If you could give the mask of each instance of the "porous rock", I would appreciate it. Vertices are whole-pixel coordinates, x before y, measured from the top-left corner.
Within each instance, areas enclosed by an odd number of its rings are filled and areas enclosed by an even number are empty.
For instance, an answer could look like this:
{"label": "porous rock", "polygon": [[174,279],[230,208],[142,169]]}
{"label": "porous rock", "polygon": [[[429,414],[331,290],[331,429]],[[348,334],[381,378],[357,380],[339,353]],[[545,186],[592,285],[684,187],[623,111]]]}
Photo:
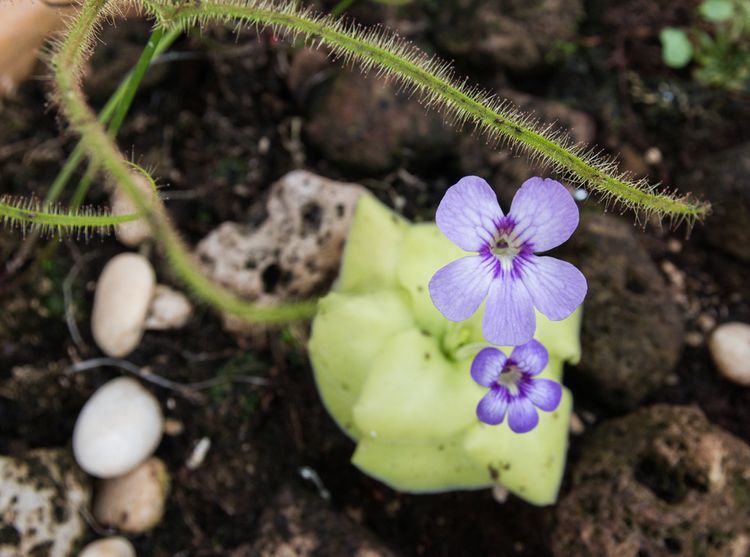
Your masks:
{"label": "porous rock", "polygon": [[311,115],[304,129],[308,141],[326,158],[342,167],[355,169],[359,172],[382,173],[407,162],[425,165],[438,161],[452,150],[456,136],[454,131],[445,124],[444,117],[433,111],[428,111],[413,97],[399,93],[399,84],[370,74],[367,78],[357,72],[341,70],[330,83],[313,93],[310,103]]}
{"label": "porous rock", "polygon": [[750,448],[739,439],[711,424],[696,407],[657,405],[600,425],[584,440],[578,461],[573,464],[571,489],[555,508],[556,526],[550,538],[552,552],[557,557],[609,557],[668,556],[744,557],[750,549]]}
{"label": "porous rock", "polygon": [[157,284],[152,298],[144,325],[146,329],[157,330],[177,329],[183,327],[187,322],[192,314],[192,305],[186,296],[180,292],[165,285]]}
{"label": "porous rock", "polygon": [[73,447],[76,460],[81,467],[90,474],[101,478],[110,478],[122,475],[132,470],[152,454],[160,441],[163,431],[163,416],[158,402],[154,396],[133,379],[128,377],[121,377],[108,382],[97,390],[86,403],[79,414],[73,433]]}
{"label": "porous rock", "polygon": [[78,557],[136,557],[136,553],[134,547],[126,538],[115,536],[94,541],[87,545],[81,552]]}
{"label": "porous rock", "polygon": [[152,529],[162,520],[169,484],[169,477],[165,464],[158,458],[153,456],[125,475],[103,480],[99,483],[94,502],[93,511],[94,516],[100,523],[108,525],[120,531],[136,534]]}
{"label": "porous rock", "polygon": [[336,513],[328,508],[325,501],[304,491],[287,486],[282,489],[261,517],[258,537],[252,546],[248,546],[235,552],[232,557],[279,557],[289,555],[300,557],[311,557],[319,555],[350,555],[356,557],[396,557],[395,553],[376,538],[373,534],[344,515]]}
{"label": "porous rock", "polygon": [[571,377],[587,387],[599,401],[619,410],[634,408],[639,402],[666,383],[681,354],[684,326],[681,312],[670,295],[666,282],[646,250],[639,242],[633,225],[614,216],[585,211],[581,223],[571,239],[561,250],[561,257],[574,263],[588,279],[588,292],[583,306],[582,336],[583,355],[580,364],[572,370]]}
{"label": "porous rock", "polygon": [[432,28],[432,37],[440,48],[452,57],[459,58],[475,65],[487,67],[502,67],[518,71],[527,70],[543,62],[546,54],[551,53],[560,42],[573,38],[576,32],[578,21],[583,14],[582,0],[539,0],[531,2],[523,0],[447,0],[435,4]]}
{"label": "porous rock", "polygon": [[745,261],[750,261],[750,142],[735,148],[709,156],[697,162],[695,168],[681,176],[678,181],[681,190],[710,201],[712,205],[712,212],[706,219],[705,226],[700,227],[698,237],[705,235],[705,239],[711,246]]}
{"label": "porous rock", "polygon": [[91,319],[91,329],[94,339],[101,350],[110,357],[123,357],[137,347],[143,335],[145,321],[155,286],[155,273],[149,261],[141,255],[134,253],[122,253],[111,259],[104,267],[97,283]]}
{"label": "porous rock", "polygon": [[[365,191],[361,186],[329,180],[306,171],[293,171],[284,176],[272,186],[266,207],[267,219],[257,228],[227,221],[211,232],[197,245],[196,252],[203,270],[209,278],[218,282],[242,298],[270,304],[289,299],[302,298],[318,293],[330,285],[338,270],[342,250],[359,196]],[[224,318],[225,328],[236,333],[248,332],[248,325],[230,316]]]}
{"label": "porous rock", "polygon": [[721,325],[714,330],[709,338],[708,345],[711,355],[717,368],[722,376],[738,385],[750,386],[750,324],[735,322],[729,322]]}
{"label": "porous rock", "polygon": [[29,557],[41,555],[48,557],[65,557],[72,555],[73,549],[85,532],[85,524],[78,509],[88,506],[90,498],[90,489],[85,476],[76,466],[68,452],[60,449],[36,449],[18,457],[0,456],[0,557]]}

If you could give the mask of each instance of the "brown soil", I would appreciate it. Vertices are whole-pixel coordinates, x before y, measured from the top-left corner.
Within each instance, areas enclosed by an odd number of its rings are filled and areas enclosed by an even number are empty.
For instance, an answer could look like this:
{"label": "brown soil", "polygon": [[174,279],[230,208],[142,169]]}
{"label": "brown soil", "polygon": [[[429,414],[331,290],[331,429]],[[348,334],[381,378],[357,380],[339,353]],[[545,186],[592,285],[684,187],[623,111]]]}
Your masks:
{"label": "brown soil", "polygon": [[[369,529],[381,541],[401,554],[454,557],[460,555],[549,555],[552,515],[550,509],[536,508],[514,498],[499,506],[488,491],[416,496],[397,493],[366,477],[348,463],[354,446],[336,427],[319,402],[304,348],[305,328],[268,331],[267,343],[243,345],[222,331],[219,316],[200,306],[186,330],[149,334],[129,360],[175,381],[188,382],[239,375],[266,376],[269,385],[256,387],[235,383],[213,388],[196,400],[153,386],[169,417],[184,424],[184,432],[164,438],[158,452],[174,476],[165,519],[154,531],[135,539],[140,555],[225,555],[259,536],[261,516],[284,486],[292,484],[317,496],[316,486],[300,477],[299,468],[312,467],[331,494],[330,508]],[[194,243],[221,221],[257,222],[262,216],[263,192],[275,179],[299,164],[334,179],[362,180],[388,203],[395,188],[407,202],[404,214],[429,218],[439,199],[439,188],[425,190],[421,184],[456,174],[454,159],[426,169],[403,167],[420,179],[414,183],[389,175],[363,176],[350,167],[341,170],[306,145],[296,131],[308,114],[286,87],[286,71],[293,48],[268,34],[243,31],[237,39],[228,30],[214,29],[179,40],[173,50],[181,54],[157,66],[141,89],[119,138],[123,149],[164,179],[170,213],[187,239]],[[19,255],[26,244],[20,233],[9,230],[0,235],[0,255],[6,262],[21,261],[17,269],[0,268],[0,453],[18,454],[29,448],[68,446],[77,412],[91,391],[117,371],[106,368],[69,377],[63,373],[71,361],[98,355],[86,325],[91,303],[91,286],[106,259],[122,248],[113,240],[39,240],[27,256]],[[664,156],[650,171],[653,179],[671,185],[674,174],[705,153],[749,140],[747,99],[705,89],[643,57],[642,47],[656,44],[651,18],[643,22],[644,34],[634,37],[626,31],[638,23],[637,1],[628,10],[591,9],[579,32],[573,53],[559,63],[508,79],[514,88],[567,103],[593,115],[599,127],[597,142],[616,152],[625,144],[639,151],[658,146]],[[684,315],[687,332],[701,332],[701,318],[750,321],[750,285],[747,265],[706,246],[700,226],[687,241],[683,230],[668,232],[653,226],[638,234],[655,262],[670,261],[686,278]],[[76,141],[45,102],[49,83],[38,79],[27,82],[0,113],[0,193],[43,195]],[[721,380],[713,368],[704,343],[686,347],[674,371],[676,380],[648,401],[698,403],[711,421],[750,442],[750,392]],[[147,36],[148,24],[135,21],[105,31],[105,45],[97,53],[90,90],[92,103],[100,107],[121,74],[110,69],[116,61],[129,68]],[[76,261],[82,268],[73,286],[76,316],[84,342],[77,347],[66,325],[62,283]],[[618,414],[601,403],[595,392],[573,386],[578,408],[594,422]],[[184,463],[201,437],[212,439],[205,464],[191,471]],[[647,93],[663,92],[665,87],[688,103],[649,103]],[[107,201],[99,185],[89,197],[92,204]],[[166,265],[157,269],[162,282],[174,282]],[[367,20],[393,13],[368,7]],[[491,84],[497,76],[479,74],[476,79]],[[572,458],[576,457],[577,441],[573,437]],[[408,10],[419,18],[419,6]]]}

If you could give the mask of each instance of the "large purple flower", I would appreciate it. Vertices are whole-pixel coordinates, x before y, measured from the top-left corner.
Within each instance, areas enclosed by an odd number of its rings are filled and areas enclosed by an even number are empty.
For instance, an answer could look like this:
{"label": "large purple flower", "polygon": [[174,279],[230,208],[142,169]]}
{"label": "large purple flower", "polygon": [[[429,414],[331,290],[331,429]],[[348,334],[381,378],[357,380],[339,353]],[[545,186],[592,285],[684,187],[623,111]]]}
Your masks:
{"label": "large purple flower", "polygon": [[469,318],[487,296],[482,328],[486,338],[491,344],[517,346],[529,342],[535,331],[535,308],[552,320],[561,320],[570,315],[582,302],[587,291],[587,283],[581,272],[569,263],[550,257],[533,255],[551,249],[566,241],[578,225],[579,215],[575,202],[564,186],[554,180],[535,177],[525,181],[515,195],[507,216],[502,212],[494,192],[484,179],[469,175],[448,189],[437,210],[436,221],[442,232],[463,250],[478,253],[453,262],[437,271],[430,281],[429,290],[434,304],[445,317],[455,322]]}
{"label": "large purple flower", "polygon": [[516,347],[508,358],[502,351],[495,348],[486,348],[479,352],[472,363],[471,374],[474,381],[490,390],[480,401],[477,408],[477,416],[481,421],[491,425],[496,425],[502,423],[507,412],[509,428],[517,433],[525,433],[535,428],[539,419],[536,408],[549,412],[555,410],[561,401],[562,389],[560,383],[547,379],[535,378],[546,366],[548,361],[548,354],[545,348],[535,339],[523,345]]}

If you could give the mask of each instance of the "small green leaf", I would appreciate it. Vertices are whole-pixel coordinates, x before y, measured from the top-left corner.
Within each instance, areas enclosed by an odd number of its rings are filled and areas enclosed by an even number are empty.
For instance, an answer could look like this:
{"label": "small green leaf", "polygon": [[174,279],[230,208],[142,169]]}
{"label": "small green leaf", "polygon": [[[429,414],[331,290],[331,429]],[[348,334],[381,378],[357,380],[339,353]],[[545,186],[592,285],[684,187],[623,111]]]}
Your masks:
{"label": "small green leaf", "polygon": [[414,328],[400,333],[387,342],[374,359],[359,399],[353,409],[354,423],[362,433],[387,442],[404,443],[433,442],[453,436],[476,422],[475,407],[486,391],[474,383],[469,372],[470,360],[452,363],[442,354],[436,338]]}
{"label": "small green leaf", "polygon": [[466,436],[464,442],[464,449],[470,458],[494,471],[499,483],[518,496],[536,505],[549,505],[555,502],[564,471],[568,437],[568,428],[572,407],[572,398],[568,389],[563,389],[563,396],[559,407],[553,413],[539,412],[539,424],[532,434],[517,435],[507,427],[488,426],[482,423],[476,423]]}
{"label": "small green leaf", "polygon": [[399,258],[396,269],[397,283],[407,291],[410,297],[415,316],[420,327],[434,335],[442,335],[449,323],[436,308],[432,302],[428,287],[431,278],[440,268],[462,257],[473,255],[463,251],[445,237],[435,224],[424,223],[411,226],[405,233],[401,242]]}
{"label": "small green leaf", "polygon": [[371,195],[365,193],[359,200],[350,231],[347,239],[338,280],[335,289],[341,291],[364,293],[393,286],[395,282],[396,266],[399,255],[399,247],[402,237],[408,226],[408,222],[400,216],[386,207]]}
{"label": "small green leaf", "polygon": [[703,16],[706,20],[714,22],[720,22],[725,21],[733,15],[734,9],[733,2],[730,0],[706,0],[699,6],[698,10],[701,16]]}
{"label": "small green leaf", "polygon": [[359,295],[333,292],[320,300],[309,343],[309,355],[315,371],[315,378],[325,405],[337,422],[349,435],[354,436],[351,408],[359,397],[373,360],[389,339],[396,334],[413,326],[414,321],[404,295],[395,291],[380,291],[371,294]]}
{"label": "small green leaf", "polygon": [[387,443],[368,438],[361,438],[352,459],[352,463],[364,472],[380,480],[392,488],[403,492],[418,493],[441,492],[458,489],[474,489],[491,485],[491,479],[486,464],[469,457],[464,448],[464,434],[443,440],[424,443]]}
{"label": "small green leaf", "polygon": [[681,68],[687,65],[691,61],[693,54],[693,47],[684,31],[670,27],[665,27],[660,33],[660,39],[662,46],[662,57],[665,64],[673,68]]}

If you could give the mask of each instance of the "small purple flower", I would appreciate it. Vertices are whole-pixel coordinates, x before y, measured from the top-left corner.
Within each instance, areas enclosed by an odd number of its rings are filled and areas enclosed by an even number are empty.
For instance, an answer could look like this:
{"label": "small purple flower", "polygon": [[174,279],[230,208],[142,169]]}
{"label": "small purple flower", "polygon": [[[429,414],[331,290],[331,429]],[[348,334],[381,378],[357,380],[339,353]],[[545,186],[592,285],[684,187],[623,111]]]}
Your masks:
{"label": "small purple flower", "polygon": [[514,349],[509,357],[496,348],[486,348],[479,352],[471,364],[471,375],[475,382],[490,389],[477,405],[477,416],[481,421],[491,425],[496,425],[502,423],[507,412],[509,428],[516,433],[525,433],[535,428],[539,419],[536,408],[549,412],[558,408],[562,394],[562,388],[559,383],[548,379],[539,379],[535,377],[546,367],[548,360],[548,353],[541,343],[534,339],[527,343]]}
{"label": "small purple flower", "polygon": [[445,317],[453,321],[463,321],[475,312],[487,296],[487,301],[483,319],[483,333],[491,344],[518,346],[532,339],[535,329],[534,307],[553,321],[568,317],[582,302],[587,292],[587,282],[581,272],[569,263],[550,257],[533,255],[551,249],[565,242],[577,227],[579,220],[578,207],[564,186],[554,180],[535,177],[525,181],[515,195],[508,216],[503,214],[494,192],[484,179],[469,175],[448,189],[437,210],[436,221],[442,232],[463,250],[478,253],[455,261],[437,271],[430,281],[429,290],[434,304]]}

